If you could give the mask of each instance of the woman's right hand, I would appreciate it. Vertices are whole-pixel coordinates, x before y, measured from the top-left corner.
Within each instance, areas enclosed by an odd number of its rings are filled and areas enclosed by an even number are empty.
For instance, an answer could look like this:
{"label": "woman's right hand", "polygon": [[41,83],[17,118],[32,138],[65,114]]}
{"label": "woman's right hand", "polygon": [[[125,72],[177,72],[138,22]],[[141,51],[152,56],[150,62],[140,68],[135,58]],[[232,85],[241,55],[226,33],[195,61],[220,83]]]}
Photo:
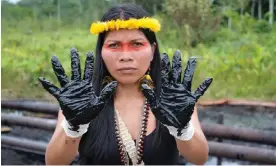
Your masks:
{"label": "woman's right hand", "polygon": [[56,98],[67,121],[71,127],[70,130],[77,131],[81,125],[88,124],[92,120],[99,115],[100,111],[103,109],[108,97],[115,91],[117,84],[116,80],[110,83],[102,90],[100,95],[96,96],[92,83],[93,71],[94,58],[92,53],[88,53],[86,58],[84,74],[83,79],[81,79],[81,71],[79,55],[76,49],[72,47],[71,52],[71,63],[72,73],[71,80],[67,78],[64,70],[60,62],[56,56],[53,56],[51,60],[53,69],[55,74],[56,75],[61,86],[61,88],[59,88],[47,80],[41,77],[39,79],[43,87],[52,95]]}
{"label": "woman's right hand", "polygon": [[[179,51],[176,51],[173,57],[172,62],[172,66],[171,68],[169,57],[167,54],[162,54],[161,69],[161,94],[158,98],[155,94],[154,89],[150,88],[147,84],[142,82],[142,91],[147,99],[151,107],[153,113],[158,120],[169,129],[170,133],[184,140],[191,139],[192,134],[183,134],[191,124],[191,119],[194,112],[195,105],[199,98],[204,95],[205,91],[209,88],[214,78],[209,78],[205,79],[199,87],[194,92],[191,90],[193,77],[196,65],[196,58],[192,57],[188,60],[186,68],[184,72],[183,80],[181,80],[182,66],[181,56]],[[183,135],[183,137],[179,136]]]}

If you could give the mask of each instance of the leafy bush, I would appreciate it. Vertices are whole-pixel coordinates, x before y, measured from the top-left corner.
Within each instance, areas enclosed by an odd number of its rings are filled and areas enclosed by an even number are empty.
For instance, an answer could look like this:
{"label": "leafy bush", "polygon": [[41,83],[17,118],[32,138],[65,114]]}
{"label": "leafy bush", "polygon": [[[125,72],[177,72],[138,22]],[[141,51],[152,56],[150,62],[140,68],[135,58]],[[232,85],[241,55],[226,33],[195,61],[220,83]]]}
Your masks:
{"label": "leafy bush", "polygon": [[[276,38],[272,37],[276,35],[276,28],[272,26],[267,27],[266,23],[253,19],[247,15],[242,16],[235,14],[230,15],[233,23],[231,29],[221,27],[204,42],[198,43],[196,47],[189,47],[192,42],[192,37],[183,38],[180,34],[187,30],[186,35],[189,35],[189,25],[179,29],[169,21],[167,16],[163,13],[159,13],[156,17],[161,20],[162,26],[162,30],[157,34],[159,41],[161,52],[167,52],[171,57],[177,48],[182,52],[183,64],[184,66],[190,56],[198,56],[198,66],[194,78],[193,88],[196,88],[206,77],[210,76],[214,78],[214,82],[203,98],[246,98],[276,100],[276,88],[275,84],[276,80],[273,76],[276,75],[276,46],[275,48]],[[54,20],[39,20],[36,22],[30,19],[17,21],[2,19],[2,97],[18,97],[41,98],[54,99],[49,94],[44,91],[38,81],[38,76],[43,76],[57,84],[57,81],[53,72],[50,60],[52,55],[57,55],[65,69],[68,75],[70,75],[70,59],[69,52],[71,47],[77,47],[80,53],[83,69],[86,51],[95,51],[96,37],[90,34],[88,27],[84,28],[76,25],[59,27]]]}
{"label": "leafy bush", "polygon": [[177,29],[179,33],[180,38],[182,38],[182,42],[190,45],[194,46],[198,43],[205,41],[208,41],[209,37],[213,35],[213,33],[217,30],[220,23],[220,15],[214,15],[213,12],[212,1],[208,0],[199,0],[195,1],[185,0],[177,1],[179,0],[167,0],[164,4],[164,12],[168,15],[170,19],[166,19],[167,21],[164,25],[171,25],[172,20],[174,24],[170,29]]}
{"label": "leafy bush", "polygon": [[255,32],[260,33],[265,33],[270,32],[272,31],[272,27],[268,22],[264,20],[260,20],[259,22],[255,24],[253,28]]}

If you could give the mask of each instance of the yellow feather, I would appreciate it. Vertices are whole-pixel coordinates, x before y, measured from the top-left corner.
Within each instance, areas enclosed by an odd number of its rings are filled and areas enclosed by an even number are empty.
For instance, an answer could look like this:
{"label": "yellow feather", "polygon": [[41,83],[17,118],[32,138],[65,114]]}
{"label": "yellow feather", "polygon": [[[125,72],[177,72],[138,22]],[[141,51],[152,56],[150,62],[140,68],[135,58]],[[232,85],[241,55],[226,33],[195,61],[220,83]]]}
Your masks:
{"label": "yellow feather", "polygon": [[120,20],[120,19],[108,21],[106,22],[95,22],[91,24],[90,28],[90,32],[93,34],[97,34],[102,33],[102,32],[116,29],[116,30],[121,29],[132,29],[147,28],[154,32],[156,32],[160,31],[161,27],[161,26],[158,20],[153,18],[145,17],[147,18],[136,19],[132,18],[128,20]]}

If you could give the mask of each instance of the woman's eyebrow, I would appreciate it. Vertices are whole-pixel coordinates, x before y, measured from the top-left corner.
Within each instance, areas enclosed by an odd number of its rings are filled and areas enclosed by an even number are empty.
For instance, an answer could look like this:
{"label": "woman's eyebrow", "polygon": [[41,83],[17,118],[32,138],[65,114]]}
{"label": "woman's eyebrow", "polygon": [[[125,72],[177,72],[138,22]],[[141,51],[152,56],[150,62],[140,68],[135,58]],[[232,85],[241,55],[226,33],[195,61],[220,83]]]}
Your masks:
{"label": "woman's eyebrow", "polygon": [[121,41],[115,40],[107,40],[104,42],[119,42]]}
{"label": "woman's eyebrow", "polygon": [[130,39],[131,42],[139,40],[146,40],[143,38],[139,38],[131,40]]}
{"label": "woman's eyebrow", "polygon": [[[143,38],[138,38],[130,40],[130,42],[133,42],[139,40],[146,40]],[[121,42],[123,41],[116,40],[110,39],[112,40],[108,40],[105,42]]]}

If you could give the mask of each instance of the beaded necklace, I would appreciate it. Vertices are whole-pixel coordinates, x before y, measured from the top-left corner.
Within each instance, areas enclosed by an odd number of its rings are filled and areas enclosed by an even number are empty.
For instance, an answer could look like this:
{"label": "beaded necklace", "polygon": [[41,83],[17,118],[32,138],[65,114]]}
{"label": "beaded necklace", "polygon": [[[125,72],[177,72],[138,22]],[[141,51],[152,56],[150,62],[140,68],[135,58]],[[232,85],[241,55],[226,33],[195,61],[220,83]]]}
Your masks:
{"label": "beaded necklace", "polygon": [[143,159],[144,141],[146,136],[147,130],[147,126],[150,107],[146,100],[145,102],[142,113],[142,117],[141,128],[137,142],[135,148],[132,147],[134,141],[131,138],[123,122],[120,118],[119,114],[117,110],[114,118],[115,122],[115,132],[118,148],[120,155],[121,163],[125,165],[129,165],[130,158],[133,165],[143,165]]}

